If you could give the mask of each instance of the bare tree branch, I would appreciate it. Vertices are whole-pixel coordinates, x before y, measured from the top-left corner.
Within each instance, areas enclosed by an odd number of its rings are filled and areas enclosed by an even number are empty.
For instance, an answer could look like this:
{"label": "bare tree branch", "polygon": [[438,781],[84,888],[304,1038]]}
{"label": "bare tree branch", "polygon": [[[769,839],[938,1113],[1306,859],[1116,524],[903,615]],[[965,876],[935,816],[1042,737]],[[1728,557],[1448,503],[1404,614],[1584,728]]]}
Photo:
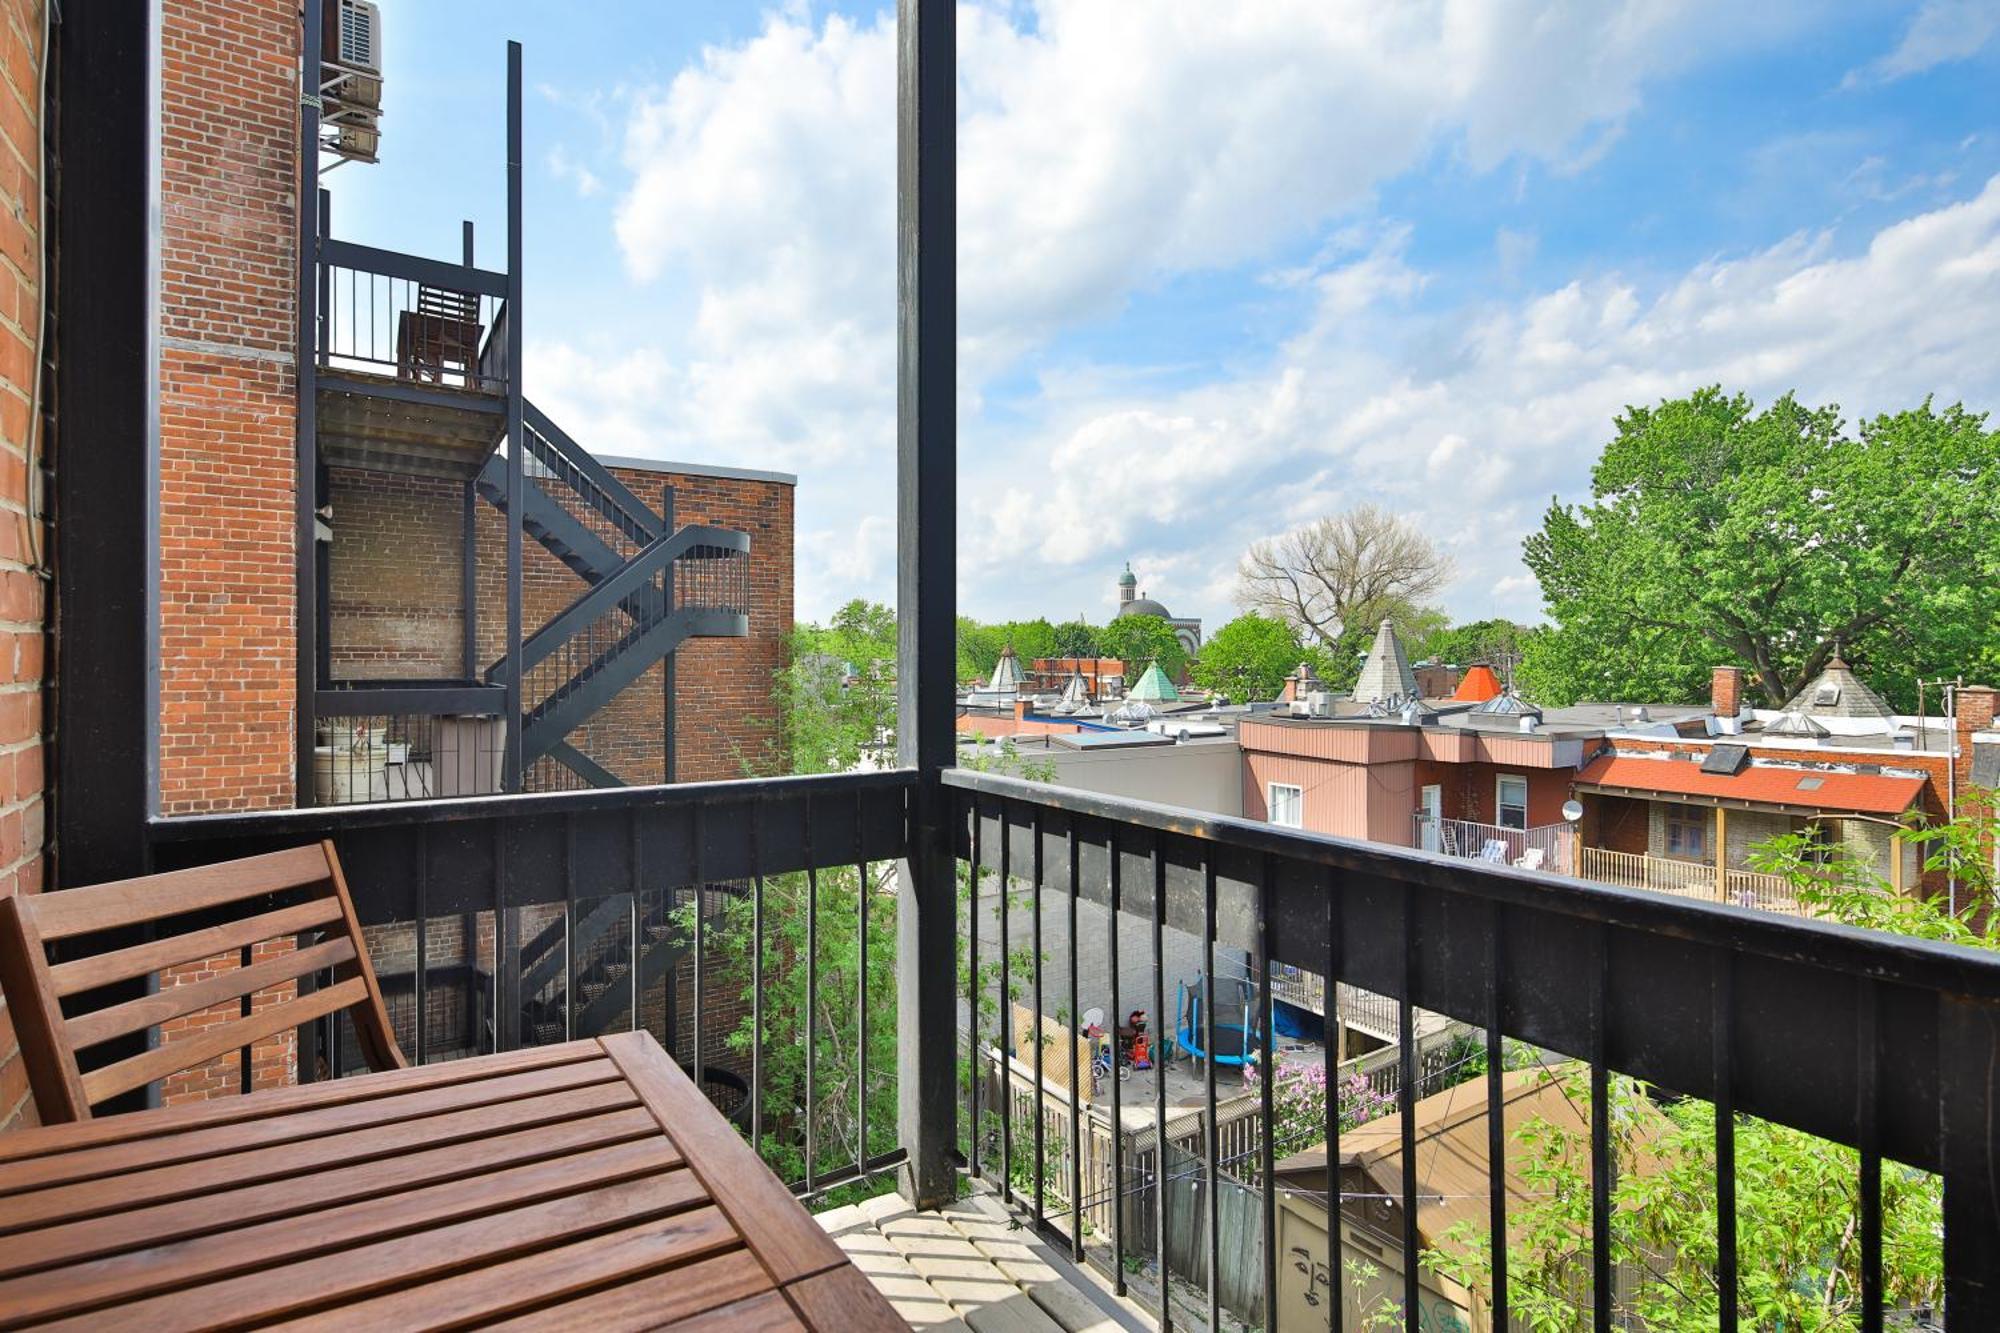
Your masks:
{"label": "bare tree branch", "polygon": [[1414,523],[1372,504],[1362,504],[1339,514],[1326,516],[1303,527],[1253,544],[1239,563],[1237,601],[1241,608],[1280,618],[1326,646],[1334,646],[1345,627],[1370,624],[1402,608],[1419,606],[1444,588],[1454,573],[1452,561]]}

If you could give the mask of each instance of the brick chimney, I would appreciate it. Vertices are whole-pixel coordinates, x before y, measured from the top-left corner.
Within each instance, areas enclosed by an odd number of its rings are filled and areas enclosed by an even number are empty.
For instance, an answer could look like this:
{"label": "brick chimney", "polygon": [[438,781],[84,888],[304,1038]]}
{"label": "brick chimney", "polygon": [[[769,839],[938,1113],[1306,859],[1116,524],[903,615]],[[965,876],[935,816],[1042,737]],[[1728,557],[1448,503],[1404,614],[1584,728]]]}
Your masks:
{"label": "brick chimney", "polygon": [[1711,689],[1712,709],[1716,716],[1734,718],[1742,712],[1746,673],[1742,668],[1734,666],[1718,666],[1712,669]]}
{"label": "brick chimney", "polygon": [[2000,692],[1989,686],[1970,685],[1959,687],[1955,692],[1955,741],[1953,761],[1958,789],[1962,791],[1970,783],[1974,748],[1971,738],[1975,733],[1992,730],[1995,724],[1996,702],[2000,702]]}

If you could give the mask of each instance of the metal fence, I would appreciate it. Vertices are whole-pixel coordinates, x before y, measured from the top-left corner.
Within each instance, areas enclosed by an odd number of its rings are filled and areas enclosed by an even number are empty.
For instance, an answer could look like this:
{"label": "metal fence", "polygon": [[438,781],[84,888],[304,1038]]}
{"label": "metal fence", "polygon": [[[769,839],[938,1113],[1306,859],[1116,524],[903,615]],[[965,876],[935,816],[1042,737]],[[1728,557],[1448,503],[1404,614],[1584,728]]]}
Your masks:
{"label": "metal fence", "polygon": [[[957,853],[972,875],[1018,879],[1028,924],[1042,920],[1044,896],[1108,905],[1113,925],[1097,944],[1114,979],[1120,951],[1136,948],[1159,964],[1168,927],[1251,953],[1262,976],[1280,963],[1394,997],[1399,1009],[1397,1122],[1403,1163],[1417,1162],[1415,1104],[1422,1082],[1413,1013],[1418,1006],[1470,1024],[1484,1037],[1488,1105],[1500,1105],[1505,1037],[1579,1060],[1588,1068],[1589,1181],[1586,1290],[1596,1328],[1614,1327],[1611,1071],[1718,1106],[1713,1185],[1720,1212],[1716,1276],[1727,1329],[1738,1322],[1735,1118],[1754,1115],[1856,1149],[1863,1327],[1882,1326],[1882,1160],[1942,1175],[1945,1289],[1961,1311],[1985,1310],[2000,1263],[2000,1191],[1993,1188],[1995,1092],[1991,1072],[2000,1024],[2000,959],[1984,953],[1712,904],[1664,899],[1499,865],[1337,839],[954,769],[943,780],[958,802]],[[999,1134],[974,1137],[968,1170],[993,1182],[1030,1224],[1085,1258],[1077,1181],[1059,1191],[1071,1206],[1051,1206],[1043,1125],[1011,1126],[1011,1105],[987,1106],[976,1078],[961,1091],[973,1116],[999,1114]],[[959,965],[975,1028],[984,992],[1019,990],[1060,1009],[1066,996],[1045,994],[1039,952],[1002,919],[991,958],[970,938]],[[1200,1149],[1206,1255],[1191,1268],[1206,1287],[1211,1325],[1220,1315],[1222,1143],[1211,1131]],[[1129,1258],[1166,1253],[1172,1266],[1165,1178],[1155,1172],[1154,1235],[1136,1237],[1121,1220],[1109,1239],[1107,1270],[1122,1289]],[[1506,1136],[1500,1117],[1486,1117],[1490,1232],[1507,1235]],[[1383,1208],[1407,1255],[1419,1255],[1415,1170]],[[1491,1326],[1508,1321],[1505,1247],[1495,1255]],[[1263,1309],[1276,1308],[1273,1247],[1263,1245]],[[1404,1265],[1403,1309],[1419,1309],[1419,1264]],[[1264,1193],[1259,1234],[1275,1235],[1274,1198]],[[1340,1158],[1338,1118],[1328,1117],[1329,1161]],[[1219,1095],[1211,1066],[1201,1098],[1211,1115]],[[1270,1180],[1272,1146],[1266,1137],[1255,1175]],[[1165,1085],[1156,1085],[1155,1117],[1166,1119]],[[1337,1080],[1327,1023],[1328,1081]],[[1159,994],[1132,1000],[1165,1011]],[[1272,1060],[1268,1024],[1258,1056]],[[1110,1177],[1131,1179],[1121,1159]],[[1343,1198],[1330,1170],[1327,1194]]]}
{"label": "metal fence", "polygon": [[1560,874],[1577,874],[1577,839],[1575,829],[1567,823],[1521,828],[1466,820],[1434,818],[1420,811],[1414,817],[1414,844],[1421,850]]}
{"label": "metal fence", "polygon": [[498,394],[506,390],[504,361],[488,348],[496,339],[504,346],[505,275],[329,239],[322,241],[318,278],[318,365],[324,370],[391,377],[416,384]]}

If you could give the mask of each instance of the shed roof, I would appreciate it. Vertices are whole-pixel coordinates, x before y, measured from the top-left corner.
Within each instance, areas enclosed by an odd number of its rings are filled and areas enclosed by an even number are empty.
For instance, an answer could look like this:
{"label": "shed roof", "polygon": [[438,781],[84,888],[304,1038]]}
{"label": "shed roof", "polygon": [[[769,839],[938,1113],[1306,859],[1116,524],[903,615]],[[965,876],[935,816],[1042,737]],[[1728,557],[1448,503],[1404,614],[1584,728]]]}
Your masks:
{"label": "shed roof", "polygon": [[1709,804],[1727,802],[1780,807],[1805,812],[1858,813],[1897,816],[1916,804],[1925,782],[1921,777],[1863,773],[1753,764],[1732,775],[1704,773],[1699,763],[1613,754],[1599,757],[1576,774],[1576,786],[1655,796],[1681,796]]}
{"label": "shed roof", "polygon": [[[1418,1229],[1420,1244],[1427,1248],[1440,1243],[1454,1225],[1465,1221],[1483,1229],[1489,1210],[1487,1087],[1485,1078],[1475,1078],[1418,1101],[1415,1107],[1418,1172]],[[1560,1069],[1531,1068],[1502,1074],[1503,1121],[1513,1148],[1504,1167],[1505,1187],[1516,1223],[1534,1191],[1521,1172],[1530,1152],[1519,1144],[1518,1130],[1536,1118],[1577,1135],[1588,1134],[1585,1108],[1570,1098]],[[1402,1182],[1401,1116],[1392,1114],[1343,1132],[1340,1139],[1342,1167],[1361,1171],[1390,1197],[1400,1197]],[[1307,1191],[1324,1191],[1325,1144],[1276,1162],[1274,1172],[1281,1182]],[[1658,1112],[1634,1131],[1642,1145],[1657,1136]]]}

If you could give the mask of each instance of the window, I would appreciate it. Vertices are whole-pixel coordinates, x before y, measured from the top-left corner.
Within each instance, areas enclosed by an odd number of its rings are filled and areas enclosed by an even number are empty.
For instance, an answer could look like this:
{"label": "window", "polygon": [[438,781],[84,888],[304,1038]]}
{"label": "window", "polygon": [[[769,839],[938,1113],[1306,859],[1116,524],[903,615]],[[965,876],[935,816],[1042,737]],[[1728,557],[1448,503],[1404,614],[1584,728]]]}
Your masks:
{"label": "window", "polygon": [[1504,828],[1524,830],[1528,827],[1527,817],[1528,783],[1524,776],[1503,774],[1497,778],[1497,824]]}
{"label": "window", "polygon": [[1268,787],[1268,822],[1282,827],[1302,828],[1302,788],[1297,785],[1270,783]]}
{"label": "window", "polygon": [[1672,858],[1707,861],[1709,853],[1709,815],[1706,809],[1676,805],[1665,807],[1665,847],[1667,855]]}

